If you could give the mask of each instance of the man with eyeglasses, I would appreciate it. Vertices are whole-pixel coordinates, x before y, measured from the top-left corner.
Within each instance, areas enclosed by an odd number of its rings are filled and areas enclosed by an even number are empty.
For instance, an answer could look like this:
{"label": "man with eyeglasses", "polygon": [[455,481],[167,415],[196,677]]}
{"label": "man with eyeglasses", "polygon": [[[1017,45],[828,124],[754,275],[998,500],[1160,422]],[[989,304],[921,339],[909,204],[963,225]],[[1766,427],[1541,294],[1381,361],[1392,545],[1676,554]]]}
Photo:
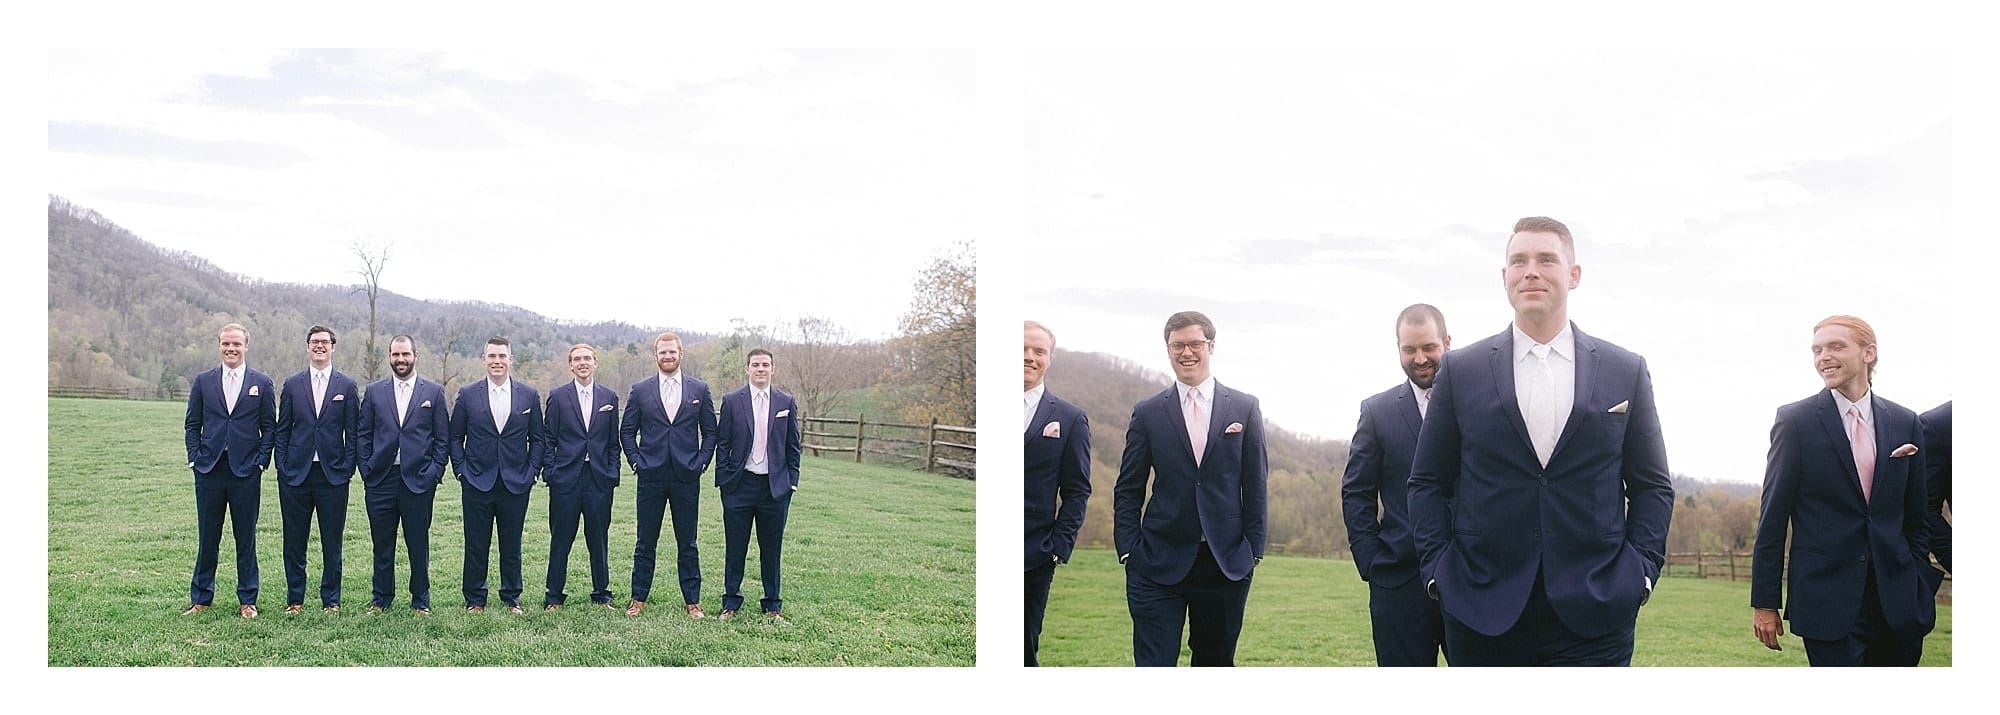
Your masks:
{"label": "man with eyeglasses", "polygon": [[1187,623],[1192,666],[1233,666],[1253,570],[1266,547],[1266,458],[1262,412],[1256,397],[1220,385],[1209,373],[1216,329],[1204,314],[1188,310],[1170,316],[1163,331],[1176,384],[1134,406],[1114,491],[1114,542],[1126,570],[1128,607],[1133,621],[1134,662],[1138,666],[1172,666],[1177,663],[1183,622]]}
{"label": "man with eyeglasses", "polygon": [[319,594],[323,612],[340,611],[344,530],[349,499],[349,482],[355,470],[360,396],[357,383],[331,366],[336,340],[333,330],[317,325],[308,330],[308,368],[286,379],[277,407],[275,453],[283,531],[283,558],[287,588],[286,615],[302,613],[307,576],[305,555],[312,522],[316,512],[321,531],[322,569]]}

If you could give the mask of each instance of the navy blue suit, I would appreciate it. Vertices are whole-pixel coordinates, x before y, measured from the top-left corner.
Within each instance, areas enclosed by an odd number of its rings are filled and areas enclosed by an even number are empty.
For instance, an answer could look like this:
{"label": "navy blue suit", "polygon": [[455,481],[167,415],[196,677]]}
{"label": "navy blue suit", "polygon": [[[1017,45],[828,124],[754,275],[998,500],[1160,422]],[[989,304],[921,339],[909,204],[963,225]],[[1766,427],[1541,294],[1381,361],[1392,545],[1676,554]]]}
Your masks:
{"label": "navy blue suit", "polygon": [[1637,611],[1650,595],[1646,582],[1659,580],[1674,492],[1645,359],[1606,341],[1591,338],[1572,324],[1575,353],[1574,405],[1545,467],[1537,459],[1516,395],[1512,329],[1448,354],[1441,364],[1407,484],[1411,525],[1420,556],[1419,577],[1434,586],[1446,616],[1453,665],[1534,664],[1629,665]]}
{"label": "navy blue suit", "polygon": [[550,490],[550,551],[545,604],[564,604],[568,559],[581,520],[588,552],[592,582],[591,602],[609,605],[614,597],[609,588],[608,533],[615,489],[619,484],[620,458],[618,397],[613,389],[592,383],[589,425],[585,426],[577,386],[572,382],[550,389],[545,411],[548,448],[544,450],[543,478]]}
{"label": "navy blue suit", "polygon": [[1090,429],[1087,415],[1077,407],[1045,390],[1035,413],[1024,432],[1025,594],[1025,666],[1037,666],[1038,642],[1055,564],[1068,561],[1085,516],[1090,491]]}
{"label": "navy blue suit", "polygon": [[760,553],[760,573],[764,594],[759,604],[764,613],[781,612],[780,571],[782,540],[792,496],[798,487],[802,449],[801,420],[793,396],[774,387],[769,389],[765,462],[766,476],[746,470],[754,442],[754,406],[749,385],[724,395],[715,445],[716,465],[715,485],[721,490],[725,531],[725,590],[722,605],[724,611],[738,610],[744,600],[741,589],[751,528],[755,525]]}
{"label": "navy blue suit", "polygon": [[1341,486],[1342,508],[1351,551],[1361,578],[1370,584],[1371,624],[1378,666],[1434,667],[1445,641],[1440,608],[1416,578],[1419,562],[1409,519],[1407,483],[1423,419],[1411,383],[1405,382],[1363,401]]}
{"label": "navy blue suit", "polygon": [[[1952,449],[1951,444],[1952,402],[1948,401],[1921,416],[1925,425],[1927,485],[1927,520],[1931,552],[1946,572],[1952,571],[1952,529],[1943,512],[1950,504],[1952,497]],[[1941,584],[1941,578],[1931,585],[1934,593]]]}
{"label": "navy blue suit", "polygon": [[509,378],[510,413],[502,428],[496,431],[489,389],[492,381],[484,379],[462,387],[452,408],[450,446],[454,471],[462,485],[465,540],[462,588],[467,607],[484,607],[487,602],[488,557],[494,534],[498,533],[500,585],[499,596],[504,604],[517,608],[524,586],[521,574],[521,540],[532,488],[543,463],[545,423],[538,391],[518,380]]}
{"label": "navy blue suit", "polygon": [[410,588],[412,609],[430,609],[429,534],[436,486],[441,482],[449,460],[449,422],[443,385],[415,375],[405,413],[397,413],[394,378],[385,378],[367,386],[357,427],[357,461],[365,486],[365,504],[370,526],[372,550],[371,607],[388,608],[394,595],[394,554],[397,530],[401,526],[411,571]]}
{"label": "navy blue suit", "polygon": [[633,601],[649,600],[656,560],[656,546],[663,516],[670,506],[677,551],[677,568],[683,603],[699,604],[701,579],[698,551],[699,476],[708,468],[715,449],[717,422],[707,383],[681,372],[680,396],[673,420],[669,420],[662,399],[658,372],[630,386],[619,428],[621,447],[637,479],[637,528],[631,584]]}
{"label": "navy blue suit", "polygon": [[279,495],[283,528],[283,557],[287,588],[287,604],[302,604],[306,582],[306,548],[315,511],[320,525],[323,559],[320,592],[322,606],[339,606],[343,568],[343,544],[349,491],[348,484],[355,470],[357,449],[356,433],[361,411],[359,386],[346,375],[329,367],[322,403],[314,404],[310,369],[287,379],[279,399],[274,450],[279,478]]}
{"label": "navy blue suit", "polygon": [[[1772,431],[1752,566],[1752,608],[1778,609],[1784,580],[1784,616],[1804,642],[1813,665],[1917,665],[1923,636],[1933,629],[1935,611],[1929,584],[1925,434],[1915,413],[1870,392],[1876,459],[1870,498],[1864,499],[1846,427],[1830,389],[1780,408]],[[1918,447],[1917,454],[1895,458],[1894,451],[1906,443]],[[1790,533],[1790,550],[1786,553],[1787,526]]]}
{"label": "navy blue suit", "polygon": [[[1135,665],[1172,666],[1177,662],[1183,621],[1188,624],[1193,666],[1232,666],[1253,568],[1265,551],[1267,504],[1264,423],[1257,398],[1215,383],[1205,453],[1197,467],[1176,386],[1135,404],[1114,489],[1114,543],[1126,562],[1128,607],[1133,619]],[[1150,481],[1151,497],[1144,499]]]}
{"label": "navy blue suit", "polygon": [[190,588],[190,603],[211,606],[223,518],[229,516],[235,545],[239,604],[255,605],[260,584],[255,542],[259,503],[260,475],[270,461],[275,442],[275,406],[277,399],[271,379],[245,366],[241,366],[242,376],[233,410],[223,392],[222,366],[198,374],[191,388],[184,422],[187,457],[193,474],[198,527],[198,548]]}

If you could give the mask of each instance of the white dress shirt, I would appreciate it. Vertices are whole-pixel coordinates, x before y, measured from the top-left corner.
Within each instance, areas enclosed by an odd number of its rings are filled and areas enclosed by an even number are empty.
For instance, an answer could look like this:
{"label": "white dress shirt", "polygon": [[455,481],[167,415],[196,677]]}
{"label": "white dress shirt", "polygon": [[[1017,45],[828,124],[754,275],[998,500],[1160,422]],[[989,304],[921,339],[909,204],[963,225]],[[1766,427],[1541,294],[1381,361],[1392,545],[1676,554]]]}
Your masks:
{"label": "white dress shirt", "polygon": [[1427,410],[1433,388],[1420,388],[1415,386],[1413,382],[1407,382],[1416,400],[1420,415],[1420,419],[1427,416]]}
{"label": "white dress shirt", "polygon": [[[1547,362],[1553,380],[1554,430],[1549,448],[1553,450],[1553,440],[1558,439],[1573,409],[1575,390],[1575,356],[1574,333],[1566,323],[1562,330],[1547,344],[1550,349]],[[1534,432],[1528,405],[1530,398],[1531,383],[1538,368],[1531,351],[1537,343],[1514,325],[1513,330],[1513,361],[1517,403],[1525,421],[1529,422],[1530,435]]]}
{"label": "white dress shirt", "polygon": [[1874,420],[1872,414],[1872,401],[1870,397],[1872,390],[1864,393],[1863,397],[1857,402],[1848,400],[1839,389],[1829,389],[1836,402],[1837,414],[1841,422],[1843,435],[1847,432],[1848,412],[1850,408],[1859,408],[1864,429],[1872,435],[1875,431]]}
{"label": "white dress shirt", "polygon": [[[413,393],[416,376],[413,371],[409,380],[394,379],[396,414],[399,427],[405,423]],[[400,440],[399,438],[397,451],[393,463],[400,466]]]}
{"label": "white dress shirt", "polygon": [[496,433],[504,431],[505,426],[511,413],[511,379],[495,385],[488,379],[489,399],[489,405],[493,414]]}
{"label": "white dress shirt", "polygon": [[[331,365],[323,370],[309,367],[308,372],[311,387],[314,412],[316,417],[320,415],[323,409],[326,397],[325,392],[329,386],[330,381]],[[315,447],[312,459],[313,462],[320,462],[320,457]]]}
{"label": "white dress shirt", "polygon": [[674,373],[658,373],[659,392],[665,413],[670,423],[676,419],[678,407],[682,401],[681,383],[678,371]]}
{"label": "white dress shirt", "polygon": [[[770,410],[770,397],[768,387],[760,390],[752,385],[751,390],[751,405],[753,425],[753,436],[757,430],[767,429]],[[767,444],[756,444],[754,439],[745,461],[745,470],[758,475],[768,475],[770,470],[767,463],[768,443],[768,434],[766,434]],[[762,404],[761,411],[758,407],[760,396]]]}
{"label": "white dress shirt", "polygon": [[1031,426],[1033,418],[1036,413],[1046,391],[1046,384],[1042,383],[1031,389],[1026,390],[1024,394],[1024,408],[1023,429],[1024,433]]}

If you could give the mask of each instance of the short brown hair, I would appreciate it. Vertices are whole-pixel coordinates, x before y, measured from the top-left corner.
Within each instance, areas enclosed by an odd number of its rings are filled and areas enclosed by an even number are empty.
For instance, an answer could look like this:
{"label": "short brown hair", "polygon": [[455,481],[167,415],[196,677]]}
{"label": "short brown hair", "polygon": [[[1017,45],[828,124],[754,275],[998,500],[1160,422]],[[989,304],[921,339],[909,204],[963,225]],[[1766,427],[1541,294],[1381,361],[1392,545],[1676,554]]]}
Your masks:
{"label": "short brown hair", "polygon": [[1409,306],[1399,313],[1396,323],[1398,331],[1402,325],[1420,326],[1427,322],[1433,323],[1436,327],[1440,337],[1448,336],[1444,317],[1439,309],[1429,304],[1420,303]]}
{"label": "short brown hair", "polygon": [[1571,264],[1575,264],[1575,255],[1574,240],[1570,230],[1566,225],[1555,219],[1543,216],[1519,218],[1508,238],[1510,246],[1513,235],[1525,232],[1534,232],[1551,233],[1558,236],[1568,259]]}
{"label": "short brown hair", "polygon": [[1197,311],[1181,311],[1170,316],[1163,332],[1163,341],[1171,339],[1172,332],[1191,325],[1198,325],[1202,327],[1205,339],[1213,341],[1216,335],[1216,329],[1208,317]]}
{"label": "short brown hair", "polygon": [[[1832,315],[1818,322],[1813,329],[1815,333],[1822,328],[1830,326],[1839,326],[1849,328],[1853,333],[1859,349],[1876,345],[1877,338],[1872,328],[1866,321],[1852,315]],[[1876,366],[1880,356],[1878,347],[1876,360],[1867,362],[1868,374],[1871,384]]]}
{"label": "short brown hair", "polygon": [[658,344],[662,342],[671,341],[677,343],[681,343],[681,339],[675,332],[667,331],[657,335],[653,341],[657,350]]}
{"label": "short brown hair", "polygon": [[1048,336],[1051,344],[1052,349],[1057,341],[1053,332],[1044,325],[1036,321],[1030,320],[1024,320],[1024,329],[1033,329],[1042,331]]}
{"label": "short brown hair", "polygon": [[597,349],[592,345],[585,343],[576,343],[571,346],[565,356],[572,356],[577,349],[584,349],[589,350],[594,360],[596,357]]}

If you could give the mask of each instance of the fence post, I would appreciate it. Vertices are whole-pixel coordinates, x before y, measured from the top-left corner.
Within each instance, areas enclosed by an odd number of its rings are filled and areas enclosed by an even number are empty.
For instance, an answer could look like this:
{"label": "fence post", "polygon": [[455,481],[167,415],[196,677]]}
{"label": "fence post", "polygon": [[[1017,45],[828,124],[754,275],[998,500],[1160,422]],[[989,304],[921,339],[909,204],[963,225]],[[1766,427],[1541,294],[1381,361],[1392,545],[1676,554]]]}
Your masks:
{"label": "fence post", "polygon": [[927,431],[926,450],[926,458],[924,472],[931,473],[935,462],[936,434],[937,421],[936,417],[932,417]]}
{"label": "fence post", "polygon": [[1729,560],[1729,577],[1731,581],[1737,581],[1736,557],[1736,553],[1733,549],[1726,552]]}
{"label": "fence post", "polygon": [[857,417],[855,453],[855,463],[861,463],[865,430],[865,413],[857,413]]}

